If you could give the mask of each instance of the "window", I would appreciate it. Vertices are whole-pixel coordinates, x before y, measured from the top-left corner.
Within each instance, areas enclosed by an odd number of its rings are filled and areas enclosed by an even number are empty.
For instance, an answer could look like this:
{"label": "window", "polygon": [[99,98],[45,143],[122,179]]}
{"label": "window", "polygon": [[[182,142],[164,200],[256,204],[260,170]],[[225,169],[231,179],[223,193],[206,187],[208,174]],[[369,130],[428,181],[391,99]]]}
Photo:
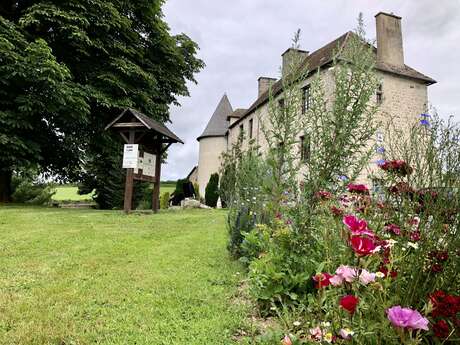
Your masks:
{"label": "window", "polygon": [[240,131],[240,135],[243,135],[244,129],[244,124],[242,123],[239,127]]}
{"label": "window", "polygon": [[302,111],[304,115],[310,107],[311,96],[310,91],[310,85],[307,85],[303,90],[302,97],[303,101],[302,106]]}
{"label": "window", "polygon": [[250,119],[249,122],[249,138],[252,139],[253,137],[253,119]]}
{"label": "window", "polygon": [[310,156],[310,140],[308,136],[301,136],[300,139],[300,157],[302,162],[306,162],[309,160]]}
{"label": "window", "polygon": [[379,106],[380,105],[383,103],[383,87],[381,83],[378,87],[378,88],[376,92],[376,102]]}

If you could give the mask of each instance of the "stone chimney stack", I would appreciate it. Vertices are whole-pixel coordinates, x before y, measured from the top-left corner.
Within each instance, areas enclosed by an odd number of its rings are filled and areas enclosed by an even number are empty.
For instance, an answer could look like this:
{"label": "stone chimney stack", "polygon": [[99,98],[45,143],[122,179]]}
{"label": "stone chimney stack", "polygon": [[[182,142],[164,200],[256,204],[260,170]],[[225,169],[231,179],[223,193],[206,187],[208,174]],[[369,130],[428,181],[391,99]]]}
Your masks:
{"label": "stone chimney stack", "polygon": [[276,81],[276,79],[267,77],[259,77],[258,82],[258,97],[259,97],[271,87]]}
{"label": "stone chimney stack", "polygon": [[396,66],[404,66],[404,57],[401,24],[401,17],[395,15],[382,12],[380,12],[375,16],[376,20],[377,46],[377,61],[380,62]]}
{"label": "stone chimney stack", "polygon": [[282,55],[282,77],[284,77],[291,72],[292,68],[294,67],[305,60],[309,53],[308,51],[301,50],[293,48],[288,48]]}

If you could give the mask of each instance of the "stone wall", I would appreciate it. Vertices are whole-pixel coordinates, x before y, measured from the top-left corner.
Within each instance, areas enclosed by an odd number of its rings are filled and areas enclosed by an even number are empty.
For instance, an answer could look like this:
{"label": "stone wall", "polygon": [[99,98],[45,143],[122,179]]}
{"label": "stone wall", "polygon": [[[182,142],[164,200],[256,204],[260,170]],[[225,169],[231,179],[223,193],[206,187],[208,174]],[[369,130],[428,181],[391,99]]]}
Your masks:
{"label": "stone wall", "polygon": [[[383,100],[376,118],[382,123],[380,131],[385,132],[388,125],[389,121],[393,121],[395,126],[405,132],[414,122],[418,121],[420,114],[426,111],[428,101],[427,88],[426,84],[415,79],[411,79],[388,73],[377,71],[378,75],[382,81]],[[262,130],[262,121],[266,127],[269,125],[267,121],[269,110],[269,104],[266,103],[250,115],[230,129],[228,139],[229,147],[236,142],[240,131],[240,126],[243,125],[245,135],[245,139],[243,143],[243,149],[247,149],[249,140],[248,129],[249,131],[249,121],[253,119],[253,139],[256,145],[260,147],[262,154],[268,150],[268,144]],[[322,81],[325,88],[327,97],[332,101],[334,92],[334,81],[332,71],[328,69],[321,72]],[[379,158],[375,156],[367,167],[360,176],[361,181],[368,183],[367,175],[377,168],[375,161]],[[298,136],[299,140],[299,148],[296,150],[300,158],[300,137],[304,134],[299,132]],[[306,80],[302,86],[305,86],[311,82],[311,77]],[[375,140],[368,145],[376,146]],[[383,140],[391,140],[391,136],[388,137]],[[277,102],[281,95],[274,101]],[[373,101],[376,102],[376,95]]]}
{"label": "stone wall", "polygon": [[218,173],[221,165],[221,159],[220,161],[221,154],[227,150],[227,137],[223,136],[219,137],[205,137],[200,139],[199,144],[199,151],[198,174],[198,180],[200,195],[204,197],[205,193],[205,189],[210,177],[214,173]]}

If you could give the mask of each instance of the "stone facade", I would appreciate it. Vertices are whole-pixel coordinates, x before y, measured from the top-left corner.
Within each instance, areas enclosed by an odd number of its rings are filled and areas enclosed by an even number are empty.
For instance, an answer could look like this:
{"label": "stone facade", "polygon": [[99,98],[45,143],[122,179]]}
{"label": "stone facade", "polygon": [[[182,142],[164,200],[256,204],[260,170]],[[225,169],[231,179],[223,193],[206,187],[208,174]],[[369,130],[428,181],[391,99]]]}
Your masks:
{"label": "stone facade", "polygon": [[[401,18],[392,14],[380,13],[376,15],[377,38],[376,61],[376,71],[381,81],[381,88],[373,101],[377,102],[378,96],[380,105],[377,115],[377,120],[382,123],[382,134],[390,119],[398,129],[408,128],[418,119],[419,115],[427,110],[428,102],[428,86],[436,82],[404,64],[404,59],[401,26]],[[268,145],[262,130],[262,122],[266,127],[269,109],[268,90],[269,86],[275,96],[275,102],[282,97],[282,91],[276,92],[280,88],[281,82],[268,77],[261,77],[258,81],[258,98],[247,111],[229,113],[227,117],[227,131],[221,137],[210,140],[200,140],[199,172],[198,176],[200,189],[204,188],[211,173],[218,172],[220,165],[219,157],[221,153],[229,148],[236,142],[241,131],[245,133],[242,150],[247,149],[250,139],[260,148],[261,153],[266,152]],[[340,44],[346,44],[347,37],[353,33],[348,33],[310,55],[306,52],[290,48],[282,55],[283,71],[288,70],[287,64],[295,58],[295,54],[307,61],[309,67],[319,68],[322,81],[327,97],[332,99],[334,90],[334,82],[333,75],[327,62],[330,61],[333,48]],[[377,167],[375,163],[370,165],[362,174],[362,178]],[[313,75],[306,79],[301,87],[307,86],[312,81]],[[300,151],[300,138],[303,133],[299,133],[299,153]]]}

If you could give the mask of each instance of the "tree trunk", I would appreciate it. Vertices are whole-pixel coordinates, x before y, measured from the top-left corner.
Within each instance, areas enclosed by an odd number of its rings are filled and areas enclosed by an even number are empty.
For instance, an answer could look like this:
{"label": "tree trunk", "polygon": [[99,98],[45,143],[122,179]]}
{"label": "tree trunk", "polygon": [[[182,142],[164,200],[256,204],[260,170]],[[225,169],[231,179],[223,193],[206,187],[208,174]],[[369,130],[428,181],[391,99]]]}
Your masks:
{"label": "tree trunk", "polygon": [[11,198],[12,190],[11,186],[12,178],[12,172],[10,171],[4,171],[0,170],[0,203],[11,202]]}

